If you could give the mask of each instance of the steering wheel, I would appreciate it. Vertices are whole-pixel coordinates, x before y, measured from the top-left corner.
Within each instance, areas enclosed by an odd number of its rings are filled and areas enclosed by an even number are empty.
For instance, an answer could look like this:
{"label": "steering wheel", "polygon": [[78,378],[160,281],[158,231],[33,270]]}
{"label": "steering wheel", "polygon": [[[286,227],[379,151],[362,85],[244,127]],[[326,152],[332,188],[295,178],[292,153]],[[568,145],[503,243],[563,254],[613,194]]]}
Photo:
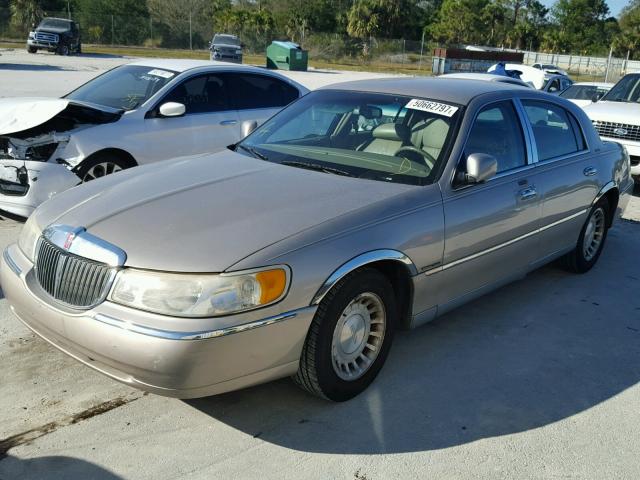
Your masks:
{"label": "steering wheel", "polygon": [[[404,156],[406,158],[417,163],[424,161],[431,171],[436,163],[436,160],[433,156],[426,152],[413,146],[403,146],[397,150],[394,154],[394,156],[399,156],[403,157],[403,154],[409,154]],[[416,161],[415,157],[417,154],[418,160]]]}

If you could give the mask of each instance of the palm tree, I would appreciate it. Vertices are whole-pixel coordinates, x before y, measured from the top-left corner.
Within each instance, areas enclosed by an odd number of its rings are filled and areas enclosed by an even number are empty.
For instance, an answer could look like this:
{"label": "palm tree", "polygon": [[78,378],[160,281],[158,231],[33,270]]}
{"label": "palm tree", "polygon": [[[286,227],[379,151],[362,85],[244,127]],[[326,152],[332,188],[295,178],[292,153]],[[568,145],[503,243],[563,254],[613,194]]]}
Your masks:
{"label": "palm tree", "polygon": [[45,14],[36,0],[11,0],[10,4],[11,20],[13,24],[22,29],[26,30],[31,28],[37,24],[43,16]]}

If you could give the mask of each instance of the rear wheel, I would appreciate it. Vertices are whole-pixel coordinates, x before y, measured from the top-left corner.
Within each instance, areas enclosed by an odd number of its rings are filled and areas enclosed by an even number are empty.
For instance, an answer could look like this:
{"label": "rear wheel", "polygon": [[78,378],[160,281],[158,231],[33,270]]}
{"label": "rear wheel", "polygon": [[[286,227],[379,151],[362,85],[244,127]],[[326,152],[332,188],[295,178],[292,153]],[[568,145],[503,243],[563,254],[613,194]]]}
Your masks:
{"label": "rear wheel", "polygon": [[103,154],[98,154],[82,163],[77,173],[81,180],[81,183],[85,183],[105,176],[127,168],[131,165],[120,157],[109,153],[101,153]]}
{"label": "rear wheel", "polygon": [[392,284],[383,274],[373,268],[366,268],[346,276],[321,301],[307,336],[300,361],[299,369],[294,379],[298,385],[313,394],[334,401],[344,401],[352,398],[365,390],[375,378],[385,362],[392,342],[397,316],[397,306]]}
{"label": "rear wheel", "polygon": [[610,210],[608,200],[605,197],[593,206],[582,229],[575,249],[564,256],[562,260],[565,267],[569,270],[576,273],[584,273],[588,271],[596,264],[603,249],[606,239],[608,230]]}

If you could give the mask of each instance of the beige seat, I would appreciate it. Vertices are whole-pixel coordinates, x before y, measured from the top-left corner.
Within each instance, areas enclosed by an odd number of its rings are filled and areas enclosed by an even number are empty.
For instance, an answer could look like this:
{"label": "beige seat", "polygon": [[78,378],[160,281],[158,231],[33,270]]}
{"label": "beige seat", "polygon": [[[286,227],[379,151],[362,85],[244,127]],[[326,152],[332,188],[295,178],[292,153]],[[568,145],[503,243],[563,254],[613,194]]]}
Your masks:
{"label": "beige seat", "polygon": [[398,149],[410,143],[410,129],[405,125],[390,123],[377,126],[372,132],[372,140],[368,143],[363,144],[358,150],[371,153],[375,153],[389,156],[393,156]]}
{"label": "beige seat", "polygon": [[436,118],[427,118],[416,123],[411,129],[411,143],[417,148],[422,150],[430,155],[436,160],[439,156],[445,142],[449,128],[447,120],[438,117]]}

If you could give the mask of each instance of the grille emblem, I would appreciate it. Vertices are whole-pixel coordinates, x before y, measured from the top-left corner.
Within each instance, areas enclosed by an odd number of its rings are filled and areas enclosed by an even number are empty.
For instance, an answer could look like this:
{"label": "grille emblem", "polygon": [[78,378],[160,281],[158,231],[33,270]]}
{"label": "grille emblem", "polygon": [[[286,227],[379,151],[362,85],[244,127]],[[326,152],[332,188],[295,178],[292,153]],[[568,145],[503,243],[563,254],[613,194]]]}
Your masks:
{"label": "grille emblem", "polygon": [[622,128],[618,127],[620,128],[615,128],[613,131],[614,134],[621,136],[625,136],[629,133],[628,132],[626,129]]}
{"label": "grille emblem", "polygon": [[67,235],[63,246],[64,250],[66,250],[68,251],[71,246],[76,235],[75,232],[69,232]]}

